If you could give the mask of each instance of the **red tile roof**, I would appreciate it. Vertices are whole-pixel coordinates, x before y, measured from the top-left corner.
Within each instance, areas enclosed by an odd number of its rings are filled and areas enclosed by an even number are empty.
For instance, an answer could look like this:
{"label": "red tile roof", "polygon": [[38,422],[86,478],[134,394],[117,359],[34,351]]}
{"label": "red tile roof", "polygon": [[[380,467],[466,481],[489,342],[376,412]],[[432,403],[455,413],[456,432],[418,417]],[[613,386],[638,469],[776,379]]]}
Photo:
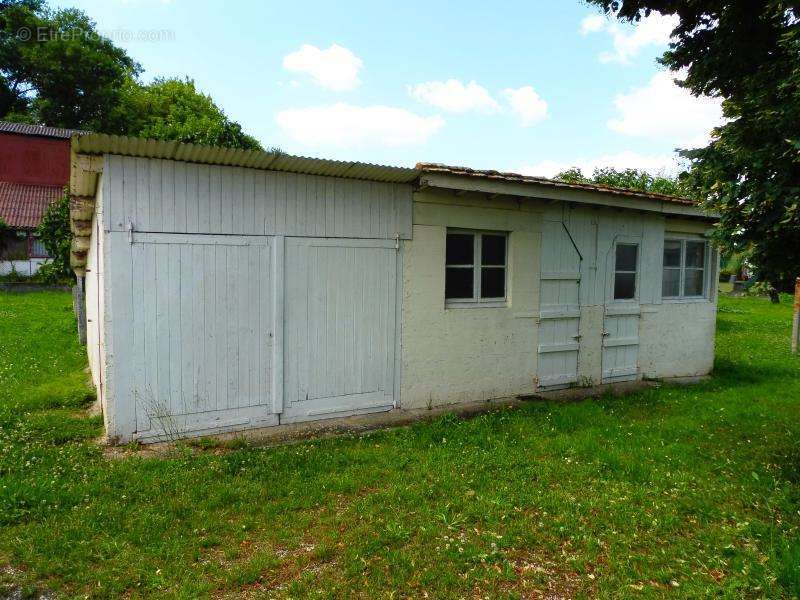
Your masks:
{"label": "red tile roof", "polygon": [[24,229],[32,229],[39,225],[49,205],[60,198],[63,194],[63,187],[57,186],[12,183],[7,182],[0,182],[0,217],[9,227]]}

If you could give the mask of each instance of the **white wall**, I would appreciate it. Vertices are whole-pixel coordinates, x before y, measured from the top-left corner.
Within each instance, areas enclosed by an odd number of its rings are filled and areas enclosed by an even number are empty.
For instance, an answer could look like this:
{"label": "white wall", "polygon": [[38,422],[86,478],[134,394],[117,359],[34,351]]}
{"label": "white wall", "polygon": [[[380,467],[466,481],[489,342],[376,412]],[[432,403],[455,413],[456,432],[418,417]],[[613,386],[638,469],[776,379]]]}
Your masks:
{"label": "white wall", "polygon": [[[107,156],[101,180],[87,275],[87,307],[90,320],[88,349],[95,383],[100,386],[109,437],[125,441],[137,435],[137,417],[133,391],[151,362],[164,371],[171,403],[204,400],[175,388],[176,374],[193,376],[194,367],[185,361],[199,353],[192,339],[214,344],[213,337],[182,332],[182,306],[194,302],[174,290],[175,279],[156,265],[163,277],[143,277],[147,267],[137,261],[133,247],[152,237],[152,243],[186,242],[191,249],[193,237],[224,239],[226,244],[266,239],[272,235],[390,239],[400,232],[402,239],[400,408],[415,408],[532,393],[537,387],[542,233],[544,220],[563,219],[573,231],[586,263],[582,266],[579,372],[583,379],[595,383],[601,380],[604,310],[610,294],[607,273],[615,235],[633,236],[642,241],[638,376],[659,377],[705,374],[712,366],[715,317],[715,284],[709,300],[681,303],[661,301],[661,267],[664,231],[701,235],[708,225],[625,209],[573,207],[560,203],[471,194],[461,195],[429,189],[416,193],[412,207],[410,187],[156,160]],[[450,228],[504,231],[509,233],[507,287],[508,303],[501,307],[461,308],[445,307],[444,290],[446,229]],[[252,427],[263,415],[257,405],[247,404],[252,413],[219,420],[217,431]],[[148,351],[134,340],[134,324],[169,352],[154,362],[145,360]],[[246,335],[251,318],[239,319],[254,306],[227,307],[222,314]],[[181,281],[191,285],[213,275],[198,267],[184,273],[179,267]],[[152,311],[138,311],[138,307],[163,293],[166,304],[159,302]],[[211,433],[199,419],[182,425]],[[218,273],[241,266],[234,260]],[[224,383],[238,390],[237,380]],[[229,376],[237,378],[241,364]]]}
{"label": "white wall", "polygon": [[109,183],[109,194],[113,201],[109,203],[104,223],[106,231],[126,231],[130,222],[136,231],[156,232],[249,235],[272,235],[390,239],[399,234],[401,238],[411,237],[411,186],[243,168],[194,164],[169,160],[126,157],[111,155],[105,161],[104,172]]}
{"label": "white wall", "polygon": [[[640,335],[640,366],[643,376],[651,378],[662,378],[706,375],[712,370],[714,361],[718,288],[719,257],[717,251],[712,250],[708,258],[706,277],[708,287],[706,299],[684,301],[660,300],[655,305],[643,307]],[[664,224],[665,238],[673,234],[680,236],[693,236],[701,240],[711,227],[708,223],[683,219],[667,218]]]}
{"label": "white wall", "polygon": [[664,303],[658,306],[643,310],[640,329],[640,367],[644,377],[653,378],[664,378],[706,375],[712,370],[714,359],[714,345],[716,325],[716,302],[689,302],[687,303]]}
{"label": "white wall", "polygon": [[92,221],[92,234],[87,259],[85,282],[85,293],[87,328],[87,355],[93,382],[103,409],[104,418],[107,426],[110,413],[106,405],[105,388],[104,384],[106,363],[105,358],[105,334],[104,325],[105,303],[105,293],[103,243],[105,233],[101,225],[103,218],[103,188],[101,175],[96,198],[95,211]]}
{"label": "white wall", "polygon": [[[536,366],[538,295],[539,291],[538,266],[541,212],[529,202],[521,207],[514,201],[497,199],[489,206],[482,197],[464,196],[454,201],[453,195],[426,191],[415,195],[413,239],[403,243],[404,259],[403,277],[401,406],[405,408],[422,408],[428,406],[500,397],[533,391]],[[500,308],[446,308],[444,296],[445,248],[447,227],[504,231],[509,231],[508,306]]]}
{"label": "white wall", "polygon": [[[98,358],[91,358],[96,385],[101,383],[107,434],[113,441],[207,434],[276,424],[285,396],[272,395],[272,364],[281,364],[278,337],[285,340],[283,314],[273,317],[273,297],[283,296],[283,252],[276,249],[296,238],[345,238],[377,243],[395,258],[395,238],[411,236],[411,186],[391,184],[109,155],[105,157],[99,193],[103,207],[97,214],[89,262],[100,267],[87,286],[87,301],[97,303],[98,326],[90,335],[89,352],[99,352]],[[332,336],[348,334],[337,320]],[[387,361],[395,355],[387,343]],[[389,408],[395,395],[387,391]]]}
{"label": "white wall", "polygon": [[[538,357],[538,328],[542,227],[545,219],[565,221],[584,258],[581,268],[580,348],[578,358],[578,382],[596,384],[602,380],[603,336],[606,305],[612,304],[611,278],[614,239],[621,235],[639,241],[641,250],[637,305],[642,309],[639,321],[639,377],[670,377],[708,374],[713,365],[716,306],[716,270],[706,273],[710,286],[708,298],[684,302],[662,301],[661,290],[664,231],[697,235],[701,239],[709,224],[630,210],[570,206],[533,200],[516,201],[499,197],[488,201],[485,195],[459,195],[430,189],[414,194],[413,239],[404,243],[404,291],[402,311],[402,361],[401,406],[413,408],[525,394],[535,391]],[[500,308],[445,308],[444,289],[446,228],[509,231],[508,305]]]}
{"label": "white wall", "polygon": [[4,275],[10,273],[14,270],[21,275],[31,276],[37,272],[39,268],[47,259],[41,258],[31,258],[26,260],[0,261],[0,275]]}

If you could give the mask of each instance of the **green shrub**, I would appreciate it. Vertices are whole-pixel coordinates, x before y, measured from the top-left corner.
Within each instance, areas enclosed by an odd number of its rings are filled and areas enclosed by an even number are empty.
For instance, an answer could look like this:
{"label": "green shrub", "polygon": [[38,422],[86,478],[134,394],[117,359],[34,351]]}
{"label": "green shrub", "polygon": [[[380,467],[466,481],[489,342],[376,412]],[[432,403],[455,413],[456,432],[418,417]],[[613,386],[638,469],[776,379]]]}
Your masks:
{"label": "green shrub", "polygon": [[37,229],[37,233],[52,259],[40,268],[37,279],[45,283],[58,283],[75,280],[70,265],[70,249],[72,238],[72,233],[70,227],[69,202],[69,193],[65,190],[62,198],[50,205]]}
{"label": "green shrub", "polygon": [[74,284],[74,278],[71,272],[65,275],[61,266],[52,261],[47,261],[41,265],[35,274],[31,277],[31,281],[39,283],[54,285],[70,285]]}

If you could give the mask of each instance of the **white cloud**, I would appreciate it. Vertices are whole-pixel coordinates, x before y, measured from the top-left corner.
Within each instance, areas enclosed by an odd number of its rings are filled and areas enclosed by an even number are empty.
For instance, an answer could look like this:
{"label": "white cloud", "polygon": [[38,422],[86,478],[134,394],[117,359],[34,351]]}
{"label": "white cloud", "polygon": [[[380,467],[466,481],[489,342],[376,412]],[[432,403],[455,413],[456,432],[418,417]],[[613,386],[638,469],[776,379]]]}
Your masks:
{"label": "white cloud", "polygon": [[572,161],[559,161],[547,160],[537,163],[523,166],[518,169],[521,174],[545,177],[552,177],[558,173],[573,167],[579,167],[585,175],[591,175],[595,168],[603,168],[612,167],[618,169],[634,168],[646,171],[654,175],[675,175],[681,170],[679,159],[676,154],[650,155],[644,155],[629,151],[624,151],[619,153],[603,155],[592,158],[578,158]]}
{"label": "white cloud", "polygon": [[389,146],[416,145],[424,143],[444,125],[445,121],[440,116],[424,117],[404,109],[380,105],[366,106],[356,106],[344,103],[329,105],[285,110],[276,114],[276,122],[289,137],[302,144],[313,147],[350,147],[368,144],[377,144]]}
{"label": "white cloud", "polygon": [[586,15],[581,22],[580,32],[582,35],[603,30],[608,24],[607,19],[601,15],[597,14]]}
{"label": "white cloud", "polygon": [[477,111],[487,113],[499,112],[500,106],[487,90],[473,80],[465,85],[456,79],[450,79],[446,81],[433,81],[421,83],[413,86],[409,86],[409,93],[417,100],[449,112],[462,113],[470,111]]}
{"label": "white cloud", "polygon": [[660,72],[653,76],[647,85],[633,90],[627,94],[619,94],[613,101],[619,115],[608,121],[607,125],[612,130],[625,135],[656,139],[669,142],[681,147],[697,147],[706,145],[709,141],[711,129],[723,123],[721,103],[720,99],[692,96],[688,90],[675,85],[675,72]]}
{"label": "white cloud", "polygon": [[523,126],[529,126],[542,120],[547,116],[548,106],[546,102],[536,93],[532,86],[524,86],[517,89],[509,88],[504,89],[502,93],[508,102],[512,110],[520,119]]}
{"label": "white cloud", "polygon": [[582,35],[603,31],[611,37],[614,50],[602,52],[599,56],[601,62],[617,62],[628,64],[644,48],[648,46],[664,46],[669,42],[672,30],[677,26],[679,19],[676,15],[664,15],[654,12],[643,18],[634,26],[623,26],[617,22],[596,14],[589,15],[581,21],[580,31]]}
{"label": "white cloud", "polygon": [[283,67],[291,72],[305,73],[311,76],[316,83],[325,88],[336,91],[347,91],[356,88],[360,83],[358,74],[363,65],[363,61],[347,48],[334,44],[324,50],[308,44],[303,44],[298,50],[286,55],[283,60]]}

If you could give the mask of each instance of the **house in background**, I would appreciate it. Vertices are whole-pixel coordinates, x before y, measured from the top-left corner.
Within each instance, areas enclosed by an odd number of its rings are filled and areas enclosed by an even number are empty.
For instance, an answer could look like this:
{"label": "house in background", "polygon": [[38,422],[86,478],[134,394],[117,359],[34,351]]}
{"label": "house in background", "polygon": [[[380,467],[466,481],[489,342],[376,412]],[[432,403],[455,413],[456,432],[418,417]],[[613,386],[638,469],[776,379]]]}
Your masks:
{"label": "house in background", "polygon": [[591,185],[573,184],[522,175],[425,164],[403,168],[92,134],[74,137],[71,182],[72,264],[79,279],[85,277],[89,364],[103,409],[108,439],[115,441],[171,439],[387,411],[423,410],[432,406],[505,398],[561,388],[704,375],[713,369],[718,259],[706,236],[716,219],[687,199]]}
{"label": "house in background", "polygon": [[72,130],[0,121],[0,217],[11,229],[0,242],[2,253],[0,257],[0,274],[6,274],[14,270],[24,275],[33,275],[48,257],[45,249],[34,233],[48,207],[62,196],[69,177],[70,136],[76,132]]}

